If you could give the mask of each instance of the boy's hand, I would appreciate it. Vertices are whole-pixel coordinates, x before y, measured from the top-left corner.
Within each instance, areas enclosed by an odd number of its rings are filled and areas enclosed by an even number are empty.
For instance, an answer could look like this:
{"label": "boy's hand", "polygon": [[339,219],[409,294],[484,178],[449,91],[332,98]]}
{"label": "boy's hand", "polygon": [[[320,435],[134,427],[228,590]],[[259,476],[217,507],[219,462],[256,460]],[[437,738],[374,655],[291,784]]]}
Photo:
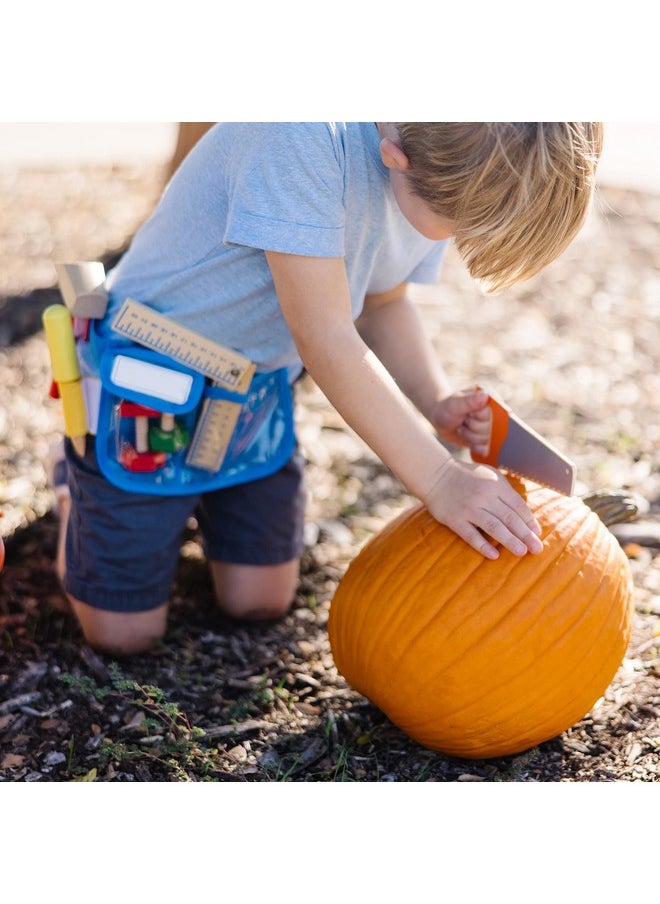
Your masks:
{"label": "boy's hand", "polygon": [[542,552],[543,546],[539,539],[540,527],[521,496],[514,490],[503,475],[491,467],[449,459],[442,467],[437,479],[424,501],[431,514],[461,537],[472,547],[488,559],[496,559],[499,555],[495,547],[487,540],[485,535],[498,542],[515,555]]}
{"label": "boy's hand", "polygon": [[483,456],[488,455],[492,416],[488,403],[489,395],[484,391],[471,388],[451,394],[438,402],[433,412],[432,422],[441,439],[449,443],[468,447],[470,451]]}

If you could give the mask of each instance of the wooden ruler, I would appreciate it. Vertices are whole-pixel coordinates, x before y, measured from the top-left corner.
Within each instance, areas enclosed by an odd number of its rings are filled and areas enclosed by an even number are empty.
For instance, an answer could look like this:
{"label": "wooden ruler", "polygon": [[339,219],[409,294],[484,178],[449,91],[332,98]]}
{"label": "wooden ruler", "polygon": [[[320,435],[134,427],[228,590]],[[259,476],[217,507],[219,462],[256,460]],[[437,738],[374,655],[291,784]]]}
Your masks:
{"label": "wooden ruler", "polygon": [[243,393],[248,389],[256,367],[250,360],[194,331],[190,330],[168,317],[130,298],[125,300],[111,324],[112,329],[124,337],[170,357],[190,368],[205,375],[224,388]]}
{"label": "wooden ruler", "polygon": [[202,409],[186,457],[186,463],[192,466],[215,472],[220,469],[237,422],[242,406],[241,404],[225,400],[216,400],[208,398],[203,401]]}
{"label": "wooden ruler", "polygon": [[[216,386],[242,393],[247,393],[256,368],[253,362],[236,352],[217,343],[130,298],[125,300],[110,327],[123,337],[170,357],[182,364],[210,378]],[[203,404],[186,457],[186,464],[213,472],[220,469],[243,405],[229,400],[207,398]]]}

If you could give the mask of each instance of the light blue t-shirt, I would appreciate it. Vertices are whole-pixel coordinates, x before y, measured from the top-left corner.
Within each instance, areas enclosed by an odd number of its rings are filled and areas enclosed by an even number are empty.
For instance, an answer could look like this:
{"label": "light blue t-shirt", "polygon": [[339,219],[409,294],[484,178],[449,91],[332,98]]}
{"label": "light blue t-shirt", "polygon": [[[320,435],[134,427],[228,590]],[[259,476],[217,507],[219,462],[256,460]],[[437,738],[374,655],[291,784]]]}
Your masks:
{"label": "light blue t-shirt", "polygon": [[301,371],[301,362],[283,316],[268,268],[265,250],[321,257],[344,257],[347,270],[354,318],[360,314],[366,294],[386,291],[403,282],[436,282],[446,243],[427,240],[410,225],[397,206],[379,150],[380,137],[374,123],[275,123],[218,123],[197,144],[172,179],[153,215],[137,233],[128,251],[108,278],[111,316],[127,296],[148,305],[186,326],[252,359],[261,371],[289,366],[292,378]]}

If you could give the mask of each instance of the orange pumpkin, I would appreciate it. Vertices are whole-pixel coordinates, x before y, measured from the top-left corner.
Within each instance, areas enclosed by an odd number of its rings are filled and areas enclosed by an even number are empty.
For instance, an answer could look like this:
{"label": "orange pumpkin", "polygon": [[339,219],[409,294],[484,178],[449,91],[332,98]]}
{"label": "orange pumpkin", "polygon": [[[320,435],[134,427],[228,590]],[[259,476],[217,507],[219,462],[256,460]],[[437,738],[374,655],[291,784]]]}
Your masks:
{"label": "orange pumpkin", "polygon": [[501,548],[498,560],[488,561],[418,505],[397,518],[367,543],[350,565],[332,601],[327,629],[336,666],[349,684],[384,712],[394,724],[422,745],[457,758],[489,758],[521,752],[559,734],[581,719],[605,691],[622,661],[631,634],[633,590],[629,562],[615,538],[595,512],[577,497],[567,497],[527,481],[511,480],[541,524],[544,552],[519,558]]}

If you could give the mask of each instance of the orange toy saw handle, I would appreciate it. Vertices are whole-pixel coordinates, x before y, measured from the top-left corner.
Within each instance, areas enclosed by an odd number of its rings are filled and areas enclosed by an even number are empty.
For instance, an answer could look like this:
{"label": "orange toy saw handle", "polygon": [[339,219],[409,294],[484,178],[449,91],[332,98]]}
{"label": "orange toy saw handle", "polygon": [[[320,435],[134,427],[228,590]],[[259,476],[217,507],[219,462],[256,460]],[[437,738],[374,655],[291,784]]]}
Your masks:
{"label": "orange toy saw handle", "polygon": [[483,456],[471,451],[472,460],[476,462],[489,465],[493,467],[498,467],[499,457],[500,451],[505,441],[508,432],[509,424],[509,413],[507,408],[490,396],[488,404],[491,410],[492,421],[488,454]]}

